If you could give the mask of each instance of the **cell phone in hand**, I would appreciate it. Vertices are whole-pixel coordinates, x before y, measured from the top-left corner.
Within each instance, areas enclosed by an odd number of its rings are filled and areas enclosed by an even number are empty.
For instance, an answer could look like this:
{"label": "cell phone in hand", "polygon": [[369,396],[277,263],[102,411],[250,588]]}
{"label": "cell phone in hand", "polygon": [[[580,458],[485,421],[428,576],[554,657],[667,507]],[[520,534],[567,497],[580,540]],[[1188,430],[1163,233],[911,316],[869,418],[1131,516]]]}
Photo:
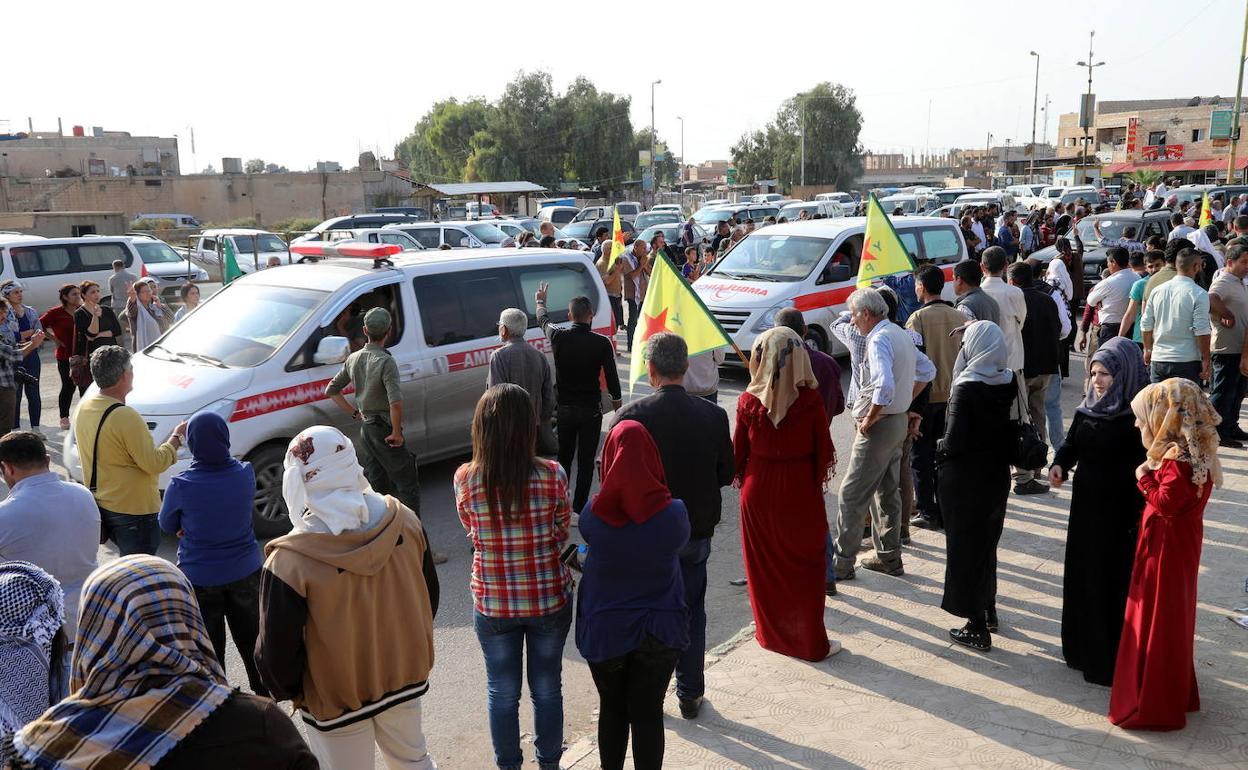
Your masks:
{"label": "cell phone in hand", "polygon": [[582,567],[579,549],[581,547],[576,544],[568,544],[562,552],[560,557],[560,561],[576,572],[582,572]]}

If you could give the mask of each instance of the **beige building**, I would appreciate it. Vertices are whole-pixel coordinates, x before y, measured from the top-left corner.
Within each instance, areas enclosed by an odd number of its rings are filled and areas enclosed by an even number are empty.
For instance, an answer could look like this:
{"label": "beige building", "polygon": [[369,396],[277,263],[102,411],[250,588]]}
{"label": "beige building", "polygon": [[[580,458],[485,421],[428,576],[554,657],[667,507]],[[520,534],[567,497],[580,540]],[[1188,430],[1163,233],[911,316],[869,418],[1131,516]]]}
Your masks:
{"label": "beige building", "polygon": [[[178,175],[180,169],[177,138],[131,136],[128,132],[106,131],[93,127],[94,135],[62,135],[58,133],[34,133],[0,141],[0,176],[22,179],[77,176],[84,177],[153,176]],[[83,127],[74,127],[75,134]]]}
{"label": "beige building", "polygon": [[57,237],[78,237],[95,234],[102,235],[121,235],[127,231],[129,219],[120,212],[81,211],[69,212],[32,212],[0,213],[0,231],[12,231],[52,238]]}
{"label": "beige building", "polygon": [[324,218],[367,210],[377,206],[410,204],[412,189],[411,181],[398,174],[383,171],[326,173],[312,172],[195,175],[167,177],[0,178],[0,212],[123,211],[128,221],[140,212],[172,212],[190,214],[205,223],[219,224],[244,219],[253,219],[262,227],[291,217]]}
{"label": "beige building", "polygon": [[[1211,121],[1214,111],[1233,111],[1233,100],[1216,97],[1195,97],[1184,99],[1106,101],[1097,104],[1093,127],[1089,131],[1090,144],[1088,151],[1089,165],[1101,166],[1105,178],[1139,169],[1152,169],[1190,181],[1205,181],[1219,175],[1224,179],[1229,155],[1229,140],[1210,138]],[[1077,161],[1081,156],[1083,130],[1079,126],[1078,113],[1066,113],[1059,117],[1057,157]],[[1237,169],[1248,167],[1248,157],[1237,161]]]}
{"label": "beige building", "polygon": [[688,170],[688,181],[700,181],[725,182],[727,171],[733,164],[728,160],[709,160],[697,165],[689,165]]}

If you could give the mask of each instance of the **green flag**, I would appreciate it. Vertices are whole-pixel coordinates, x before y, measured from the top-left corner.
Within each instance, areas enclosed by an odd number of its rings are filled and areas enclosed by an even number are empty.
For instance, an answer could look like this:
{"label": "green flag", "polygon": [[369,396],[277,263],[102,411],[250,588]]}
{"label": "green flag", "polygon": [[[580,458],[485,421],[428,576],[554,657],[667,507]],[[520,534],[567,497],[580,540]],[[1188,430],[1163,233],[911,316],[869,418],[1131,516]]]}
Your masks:
{"label": "green flag", "polygon": [[231,239],[227,238],[222,238],[224,253],[222,269],[223,275],[223,283],[228,284],[233,280],[242,276],[242,272],[238,264]]}

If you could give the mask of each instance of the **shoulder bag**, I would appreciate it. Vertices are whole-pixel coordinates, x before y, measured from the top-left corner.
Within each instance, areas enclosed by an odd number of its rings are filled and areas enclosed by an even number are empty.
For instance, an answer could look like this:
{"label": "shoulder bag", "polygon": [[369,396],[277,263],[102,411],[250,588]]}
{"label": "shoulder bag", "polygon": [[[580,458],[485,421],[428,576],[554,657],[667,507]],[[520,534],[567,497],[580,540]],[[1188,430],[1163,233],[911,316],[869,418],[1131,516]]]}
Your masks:
{"label": "shoulder bag", "polygon": [[[100,438],[105,421],[117,409],[123,404],[117,403],[109,406],[102,415],[93,444],[93,451],[91,471],[88,488],[94,497],[97,489],[98,475],[98,450]],[[101,513],[100,534],[99,544],[104,544],[109,538],[109,531]],[[99,507],[97,499],[97,508]]]}
{"label": "shoulder bag", "polygon": [[1022,378],[1016,374],[1015,379],[1017,387],[1015,403],[1016,415],[1012,422],[1011,463],[1014,467],[1029,470],[1041,469],[1047,460],[1048,448],[1023,406]]}

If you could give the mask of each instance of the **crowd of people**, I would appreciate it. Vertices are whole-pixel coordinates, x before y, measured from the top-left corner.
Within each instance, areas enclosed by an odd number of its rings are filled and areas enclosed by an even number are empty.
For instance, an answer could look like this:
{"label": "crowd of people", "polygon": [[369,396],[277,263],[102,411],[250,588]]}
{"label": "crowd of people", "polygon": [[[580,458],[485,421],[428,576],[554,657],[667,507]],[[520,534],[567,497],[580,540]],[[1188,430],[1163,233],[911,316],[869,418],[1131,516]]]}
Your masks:
{"label": "crowd of people", "polygon": [[[1133,230],[1107,249],[1108,272],[1084,297],[1077,210],[1054,221],[1006,214],[998,231],[963,225],[983,247],[952,268],[955,303],[942,300],[947,275],[931,263],[854,292],[830,331],[849,351],[848,394],[837,361],[812,347],[801,311],[784,309],[753,344],[733,426],[717,401],[719,353],[690,354],[684,338],[664,331],[641,342],[652,394],[624,405],[613,342],[593,331],[590,298],[571,299],[567,326],[552,324],[544,283],[533,298],[554,364],[525,341],[529,315],[519,307],[502,310],[486,389],[471,420],[472,456],[453,475],[455,508],[473,550],[469,591],[486,675],[489,731],[498,768],[523,766],[519,703],[528,681],[537,765],[557,769],[563,749],[563,651],[570,632],[599,694],[598,749],[602,768],[651,768],[664,764],[663,702],[673,678],[680,716],[696,720],[705,700],[707,567],[727,485],[738,487],[742,563],[758,645],[779,654],[817,662],[841,650],[824,625],[826,601],[861,569],[901,578],[912,528],[943,533],[947,552],[941,608],[963,622],[948,635],[957,644],[987,654],[1004,619],[997,610],[997,553],[1010,499],[1072,484],[1063,584],[1061,654],[1090,683],[1111,686],[1109,718],[1127,729],[1178,729],[1199,705],[1192,650],[1203,509],[1221,478],[1218,448],[1243,446],[1238,417],[1248,378],[1248,243],[1208,238],[1218,255],[1211,270],[1190,230],[1135,246]],[[140,414],[125,403],[135,380],[129,359],[175,318],[149,285],[117,268],[113,307],[101,305],[99,285],[65,286],[58,306],[37,317],[15,283],[4,284],[0,350],[17,370],[49,334],[62,375],[61,416],[91,381],[73,423],[87,484],[64,482],[53,473],[37,420],[0,438],[0,471],[13,492],[0,505],[1,767],[84,766],[362,768],[380,751],[390,768],[436,768],[422,728],[421,697],[430,687],[441,561],[424,532],[416,458],[405,443],[397,365],[384,348],[394,320],[380,307],[362,316],[363,343],[326,387],[326,396],[361,425],[358,443],[329,425],[304,429],[288,445],[281,488],[293,531],[260,547],[251,525],[255,473],[230,455],[229,424],[218,413],[199,412],[158,445]],[[636,241],[616,260],[602,237],[593,256],[630,345],[653,258],[667,243]],[[1068,425],[1059,398],[1072,349],[1086,350],[1085,396]],[[241,656],[249,695],[225,681],[226,632]],[[828,427],[847,411],[855,435],[841,464]],[[185,443],[193,461],[159,494],[157,483]],[[155,557],[162,531],[179,539],[177,567]],[[1046,266],[1027,256],[1052,233],[1059,255]],[[97,567],[98,545],[112,540],[121,558]],[[841,478],[831,527],[826,502],[837,467]],[[306,739],[273,703],[291,700]],[[696,281],[703,256],[693,247],[685,277]],[[188,287],[182,297],[192,310],[199,289]]]}

